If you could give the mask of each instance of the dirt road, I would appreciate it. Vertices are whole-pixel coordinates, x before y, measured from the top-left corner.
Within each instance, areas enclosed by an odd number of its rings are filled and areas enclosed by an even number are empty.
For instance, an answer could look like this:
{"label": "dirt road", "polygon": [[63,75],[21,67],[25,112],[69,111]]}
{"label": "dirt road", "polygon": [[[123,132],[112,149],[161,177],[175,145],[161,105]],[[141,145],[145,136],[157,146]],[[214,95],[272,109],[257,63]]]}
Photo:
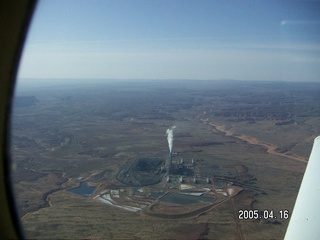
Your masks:
{"label": "dirt road", "polygon": [[276,145],[270,143],[264,142],[261,141],[253,137],[248,136],[243,134],[236,134],[231,130],[227,130],[223,125],[219,125],[207,119],[200,119],[200,121],[213,127],[218,131],[223,133],[227,136],[231,136],[237,138],[246,142],[250,144],[258,145],[266,148],[268,153],[271,154],[284,157],[289,158],[293,160],[305,163],[309,162],[304,157],[291,153],[288,152],[282,153],[276,151],[277,147]]}

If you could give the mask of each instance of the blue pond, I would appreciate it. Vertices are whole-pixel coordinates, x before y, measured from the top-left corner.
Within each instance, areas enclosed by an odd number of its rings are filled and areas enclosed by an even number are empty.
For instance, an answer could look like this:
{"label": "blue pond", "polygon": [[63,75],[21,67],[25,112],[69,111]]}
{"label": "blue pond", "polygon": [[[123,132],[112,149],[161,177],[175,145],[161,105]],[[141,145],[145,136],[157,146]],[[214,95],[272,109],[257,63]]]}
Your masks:
{"label": "blue pond", "polygon": [[96,188],[97,187],[90,186],[86,183],[81,182],[79,187],[67,190],[67,191],[80,195],[88,197],[93,193]]}

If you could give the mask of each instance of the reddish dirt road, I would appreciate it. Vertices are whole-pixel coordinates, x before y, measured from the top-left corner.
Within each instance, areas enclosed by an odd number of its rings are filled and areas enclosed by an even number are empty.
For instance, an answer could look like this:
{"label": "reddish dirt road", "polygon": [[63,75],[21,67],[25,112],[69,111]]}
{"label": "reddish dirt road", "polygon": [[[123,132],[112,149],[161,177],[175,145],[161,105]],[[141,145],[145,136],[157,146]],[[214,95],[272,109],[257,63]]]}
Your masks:
{"label": "reddish dirt road", "polygon": [[271,143],[263,142],[253,137],[248,136],[243,134],[236,134],[231,130],[227,130],[223,125],[219,125],[207,119],[201,119],[201,123],[202,122],[209,125],[213,127],[218,131],[223,133],[227,136],[231,136],[237,138],[246,142],[250,144],[258,145],[266,148],[268,153],[274,155],[280,156],[292,159],[293,160],[305,163],[309,162],[303,157],[292,153],[285,152],[285,153],[276,152],[277,146]]}

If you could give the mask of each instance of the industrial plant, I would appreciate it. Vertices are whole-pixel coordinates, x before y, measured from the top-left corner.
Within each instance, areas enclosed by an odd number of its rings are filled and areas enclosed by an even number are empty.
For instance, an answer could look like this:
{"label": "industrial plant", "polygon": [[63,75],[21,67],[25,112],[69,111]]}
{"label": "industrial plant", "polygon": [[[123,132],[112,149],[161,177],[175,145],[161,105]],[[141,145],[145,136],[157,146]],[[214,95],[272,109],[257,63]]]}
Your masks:
{"label": "industrial plant", "polygon": [[[143,211],[144,214],[155,217],[174,218],[192,217],[214,207],[218,204],[236,195],[243,190],[241,185],[235,186],[235,179],[240,175],[238,171],[242,171],[243,176],[243,168],[221,167],[218,166],[211,171],[210,176],[201,172],[201,163],[194,158],[184,158],[182,153],[174,152],[174,132],[175,126],[166,130],[169,153],[161,153],[155,156],[147,156],[134,159],[129,159],[117,174],[116,179],[123,184],[123,188],[104,191],[95,197],[103,202],[128,211]],[[164,209],[171,208],[169,212]]]}

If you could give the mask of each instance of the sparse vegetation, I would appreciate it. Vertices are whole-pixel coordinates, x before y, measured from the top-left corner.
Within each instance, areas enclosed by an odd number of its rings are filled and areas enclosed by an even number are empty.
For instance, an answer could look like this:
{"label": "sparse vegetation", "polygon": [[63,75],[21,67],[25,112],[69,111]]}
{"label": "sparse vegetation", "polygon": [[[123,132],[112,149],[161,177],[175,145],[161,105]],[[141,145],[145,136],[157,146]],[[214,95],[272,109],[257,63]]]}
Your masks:
{"label": "sparse vegetation", "polygon": [[[16,104],[13,112],[12,139],[13,172],[12,177],[19,211],[27,238],[47,238],[53,235],[57,238],[127,238],[158,239],[161,232],[161,238],[182,238],[196,226],[200,226],[189,236],[205,239],[217,239],[236,238],[241,233],[245,239],[282,239],[289,220],[237,220],[238,209],[287,209],[291,213],[314,138],[320,131],[320,83],[239,82],[193,81],[151,82],[109,83],[93,86],[77,86],[68,89],[60,88],[33,90],[28,107]],[[124,183],[117,180],[118,170],[132,167],[135,172],[154,167],[145,163],[145,156],[167,156],[168,150],[165,130],[174,125],[178,126],[175,130],[174,151],[187,161],[193,158],[198,161],[194,174],[226,182],[232,182],[245,190],[233,198],[196,217],[176,220],[168,220],[125,211],[94,200],[94,196],[87,198],[74,195],[64,190],[78,186],[80,180],[97,187],[96,192],[124,188],[131,191]],[[154,183],[155,192],[164,193],[164,188],[172,185],[163,184],[161,173],[154,172],[160,179]],[[156,159],[155,166],[161,168]],[[267,151],[270,146],[274,152]],[[183,231],[180,236],[177,231]]]}

